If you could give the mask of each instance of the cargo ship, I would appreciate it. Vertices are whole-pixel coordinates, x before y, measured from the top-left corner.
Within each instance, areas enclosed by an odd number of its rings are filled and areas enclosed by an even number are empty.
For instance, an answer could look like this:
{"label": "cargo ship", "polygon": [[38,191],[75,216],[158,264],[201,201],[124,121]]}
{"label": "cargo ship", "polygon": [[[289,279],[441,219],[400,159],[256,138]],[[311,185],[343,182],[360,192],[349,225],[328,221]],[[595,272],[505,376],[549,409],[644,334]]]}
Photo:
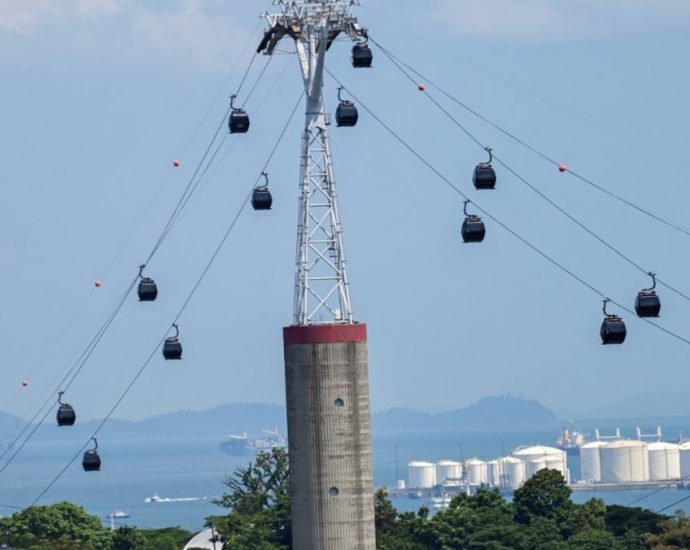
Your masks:
{"label": "cargo ship", "polygon": [[251,455],[261,451],[269,451],[275,448],[281,448],[285,449],[288,445],[285,437],[279,435],[278,427],[272,430],[262,429],[264,436],[259,438],[249,438],[246,432],[240,435],[231,434],[224,440],[220,442],[220,450],[225,453],[234,456]]}
{"label": "cargo ship", "polygon": [[572,425],[563,430],[563,431],[556,441],[556,447],[561,450],[565,451],[568,456],[575,456],[580,454],[580,447],[586,443],[585,436],[580,432],[574,429],[573,429]]}

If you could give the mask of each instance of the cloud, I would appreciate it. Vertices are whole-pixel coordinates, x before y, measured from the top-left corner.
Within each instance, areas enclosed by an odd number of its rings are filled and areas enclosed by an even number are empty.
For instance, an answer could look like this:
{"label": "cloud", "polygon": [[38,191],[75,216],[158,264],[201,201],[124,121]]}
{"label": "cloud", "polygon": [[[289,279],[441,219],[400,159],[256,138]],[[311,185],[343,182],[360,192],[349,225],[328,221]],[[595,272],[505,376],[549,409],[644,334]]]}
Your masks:
{"label": "cloud", "polygon": [[[243,27],[249,25],[251,31],[256,19],[235,6],[215,0],[169,0],[165,1],[117,0],[0,0],[0,39],[13,43],[13,51],[0,52],[0,58],[11,60],[13,55],[24,63],[29,59],[38,62],[49,56],[61,54],[79,59],[97,58],[101,61],[117,63],[149,63],[161,58],[189,61],[200,67],[227,65],[227,59],[236,57],[239,46],[246,44],[249,34]],[[49,52],[44,46],[51,43]]]}
{"label": "cloud", "polygon": [[21,34],[29,33],[41,27],[62,24],[75,17],[90,18],[113,14],[121,9],[120,0],[0,0],[0,29]]}
{"label": "cloud", "polygon": [[434,10],[433,15],[435,19],[464,35],[477,38],[534,41],[571,40],[633,34],[670,28],[690,27],[690,2],[683,0],[606,0],[442,0],[439,7]]}

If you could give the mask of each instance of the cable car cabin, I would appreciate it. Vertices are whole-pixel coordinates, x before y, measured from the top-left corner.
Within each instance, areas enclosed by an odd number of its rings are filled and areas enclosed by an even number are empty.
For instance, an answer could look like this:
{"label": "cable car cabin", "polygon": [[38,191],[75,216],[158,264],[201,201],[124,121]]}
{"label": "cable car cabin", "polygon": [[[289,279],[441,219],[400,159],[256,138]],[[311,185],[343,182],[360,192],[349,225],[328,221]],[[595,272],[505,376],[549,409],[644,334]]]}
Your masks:
{"label": "cable car cabin", "polygon": [[354,127],[358,120],[358,112],[356,107],[353,102],[346,100],[342,100],[336,110],[336,125],[339,127]]}
{"label": "cable car cabin", "polygon": [[166,360],[177,360],[181,359],[182,353],[182,347],[180,341],[176,336],[166,338],[165,342],[164,342],[162,351],[163,355]]}
{"label": "cable car cabin", "polygon": [[624,342],[627,333],[625,325],[621,317],[614,315],[609,315],[604,320],[601,326],[600,333],[603,344],[621,344]]}
{"label": "cable car cabin", "polygon": [[100,457],[98,453],[95,449],[90,449],[85,451],[83,457],[82,464],[84,471],[99,471],[101,466],[101,461]]}
{"label": "cable car cabin", "polygon": [[150,278],[146,277],[140,280],[137,292],[140,301],[155,301],[158,293],[157,286],[154,280]]}
{"label": "cable car cabin", "polygon": [[68,404],[60,404],[56,415],[57,419],[58,426],[73,426],[76,420],[76,415],[74,410],[72,406]]}
{"label": "cable car cabin", "polygon": [[353,67],[358,68],[371,68],[373,61],[373,54],[371,50],[367,44],[354,44],[352,51],[351,59]]}
{"label": "cable car cabin", "polygon": [[496,184],[496,174],[493,168],[490,164],[480,164],[475,167],[473,175],[473,184],[477,190],[494,189]]}
{"label": "cable car cabin", "polygon": [[272,203],[272,196],[267,186],[261,186],[255,188],[252,195],[251,203],[254,210],[267,210],[271,209]]}
{"label": "cable car cabin", "polygon": [[485,236],[485,226],[481,218],[475,215],[468,215],[462,225],[461,232],[464,243],[482,242]]}
{"label": "cable car cabin", "polygon": [[234,108],[229,118],[229,125],[230,133],[246,133],[250,126],[250,121],[248,116],[245,110],[237,108]]}
{"label": "cable car cabin", "polygon": [[654,290],[643,290],[638,293],[635,303],[635,311],[639,317],[658,317],[659,315],[661,306],[659,298]]}

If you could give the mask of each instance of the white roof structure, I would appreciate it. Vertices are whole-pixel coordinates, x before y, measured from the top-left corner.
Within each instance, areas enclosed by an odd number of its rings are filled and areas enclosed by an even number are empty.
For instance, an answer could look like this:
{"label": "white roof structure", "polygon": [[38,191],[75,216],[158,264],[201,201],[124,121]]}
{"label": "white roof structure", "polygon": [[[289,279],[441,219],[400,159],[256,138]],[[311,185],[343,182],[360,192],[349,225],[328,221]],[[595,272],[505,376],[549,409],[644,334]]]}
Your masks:
{"label": "white roof structure", "polygon": [[218,542],[214,544],[211,540],[213,536],[213,532],[210,528],[203,531],[194,536],[186,545],[183,550],[197,549],[212,550],[220,550],[222,547],[222,543]]}

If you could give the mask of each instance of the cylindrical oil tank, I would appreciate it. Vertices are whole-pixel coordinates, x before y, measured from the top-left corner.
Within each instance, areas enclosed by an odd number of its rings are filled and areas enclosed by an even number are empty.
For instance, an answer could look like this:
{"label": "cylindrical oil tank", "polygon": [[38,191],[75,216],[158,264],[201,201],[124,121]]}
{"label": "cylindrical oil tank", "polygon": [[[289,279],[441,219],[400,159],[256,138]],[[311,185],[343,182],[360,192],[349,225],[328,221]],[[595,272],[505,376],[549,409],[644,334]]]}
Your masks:
{"label": "cylindrical oil tank", "polygon": [[510,456],[499,459],[501,470],[501,487],[505,489],[515,490],[522,486],[526,479],[526,469],[525,462],[517,458]]}
{"label": "cylindrical oil tank", "polygon": [[601,459],[600,452],[601,448],[609,444],[604,441],[593,441],[580,446],[580,480],[586,482],[601,482]]}
{"label": "cylindrical oil tank", "polygon": [[526,464],[526,469],[527,477],[529,478],[536,474],[539,470],[546,469],[547,465],[547,462],[545,458],[536,458],[529,460]]}
{"label": "cylindrical oil tank", "polygon": [[569,477],[568,473],[567,466],[562,457],[558,455],[552,455],[542,458],[545,462],[545,466],[547,469],[551,469],[559,471],[567,483]]}
{"label": "cylindrical oil tank", "polygon": [[501,478],[500,465],[498,460],[491,460],[486,463],[487,469],[487,484],[491,487],[500,487],[501,483]]}
{"label": "cylindrical oil tank", "polygon": [[681,478],[680,459],[680,447],[676,444],[664,442],[655,442],[647,444],[649,471],[649,481],[677,480]]}
{"label": "cylindrical oil tank", "polygon": [[[565,478],[567,475],[567,457],[566,452],[556,448],[540,445],[534,446],[520,447],[513,452],[513,456],[522,460],[527,464],[527,472],[528,478],[538,470],[530,470],[530,461],[549,458],[548,463],[542,466],[558,470]],[[541,464],[534,464],[532,469],[538,465],[541,470]]]}
{"label": "cylindrical oil tank", "polygon": [[468,481],[472,485],[483,485],[487,483],[487,467],[486,462],[475,458],[465,461],[464,467]]}
{"label": "cylindrical oil tank", "polygon": [[442,460],[436,463],[436,484],[442,484],[446,482],[446,480],[460,480],[462,477],[462,465],[460,462],[448,460]]}
{"label": "cylindrical oil tank", "polygon": [[690,441],[685,441],[679,445],[680,465],[681,477],[687,481],[687,479],[690,475]]}
{"label": "cylindrical oil tank", "polygon": [[600,459],[601,481],[605,483],[624,483],[645,481],[649,480],[648,452],[646,443],[638,440],[621,440],[611,442],[600,448]]}
{"label": "cylindrical oil tank", "polygon": [[408,463],[408,487],[411,489],[426,489],[434,487],[436,484],[436,473],[435,464],[430,462],[418,461]]}

